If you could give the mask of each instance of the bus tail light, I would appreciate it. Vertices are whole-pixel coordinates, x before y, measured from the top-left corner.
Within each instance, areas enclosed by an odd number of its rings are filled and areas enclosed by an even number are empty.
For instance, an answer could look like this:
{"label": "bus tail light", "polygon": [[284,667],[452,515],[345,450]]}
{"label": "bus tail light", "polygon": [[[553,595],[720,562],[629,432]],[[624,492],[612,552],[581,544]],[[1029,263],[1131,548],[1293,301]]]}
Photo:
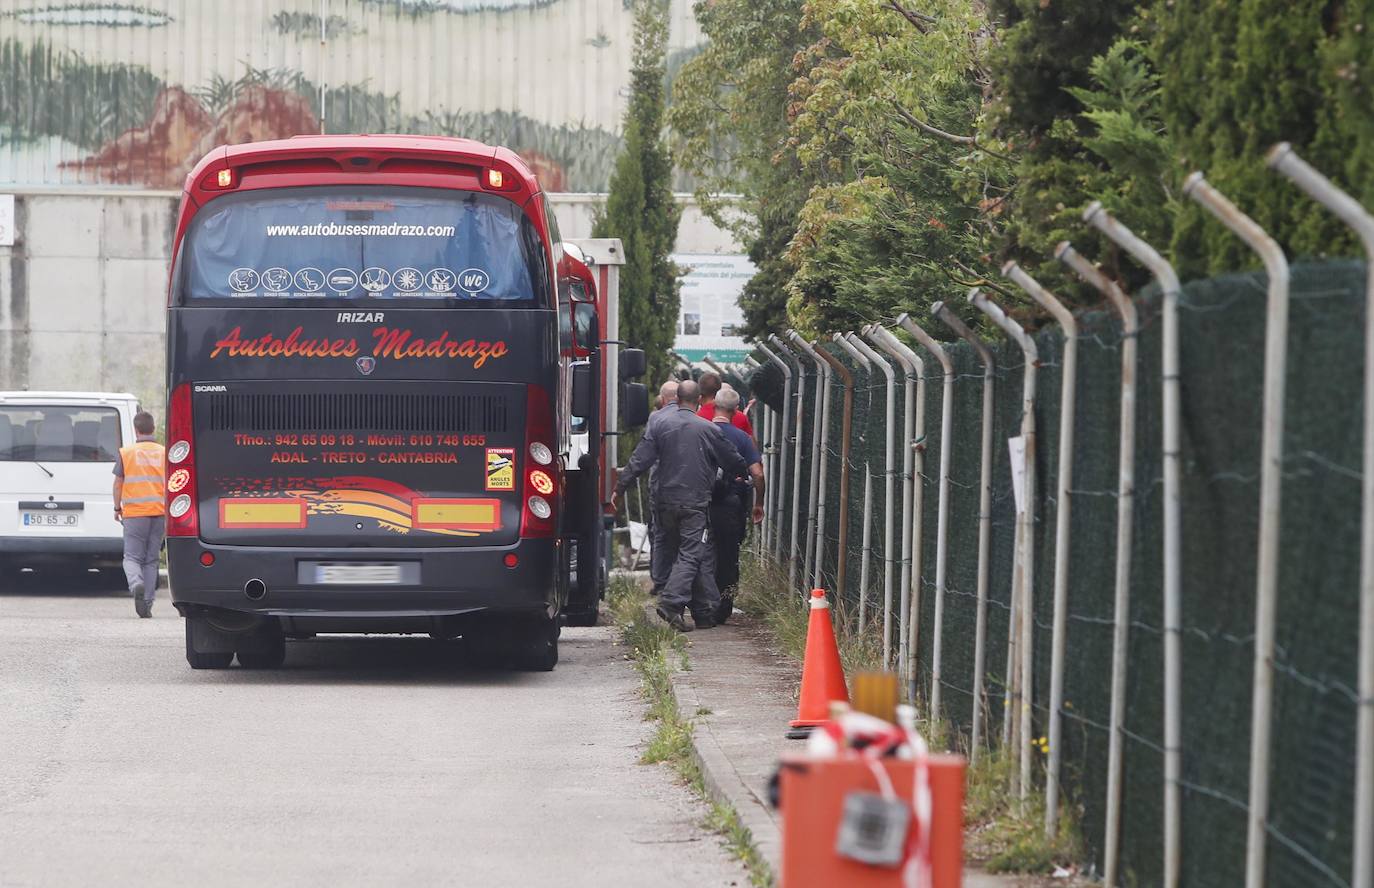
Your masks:
{"label": "bus tail light", "polygon": [[168,441],[167,460],[169,468],[166,493],[167,517],[166,535],[176,537],[198,537],[198,514],[197,489],[194,460],[194,438],[191,409],[191,385],[184,382],[174,389],[169,404],[167,428]]}
{"label": "bus tail light", "polygon": [[[560,501],[554,471],[531,464],[523,473],[521,538],[550,537],[555,536],[557,525],[556,505]],[[528,385],[527,392],[525,453],[539,452],[541,448],[551,454],[551,442],[555,439],[551,401],[548,390],[538,385]]]}

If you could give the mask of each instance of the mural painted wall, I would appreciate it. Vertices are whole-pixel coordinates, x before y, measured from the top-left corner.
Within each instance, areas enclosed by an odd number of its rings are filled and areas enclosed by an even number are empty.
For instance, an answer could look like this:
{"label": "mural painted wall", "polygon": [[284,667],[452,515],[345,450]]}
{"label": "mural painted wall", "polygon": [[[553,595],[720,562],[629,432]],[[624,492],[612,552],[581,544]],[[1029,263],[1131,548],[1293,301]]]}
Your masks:
{"label": "mural painted wall", "polygon": [[[143,0],[134,3],[83,0],[0,0],[0,185],[128,186],[178,190],[189,168],[213,145],[321,132],[400,132],[463,136],[506,145],[526,157],[550,191],[605,191],[618,142],[632,47],[632,23],[626,0]],[[701,41],[688,0],[671,0],[670,78]]]}

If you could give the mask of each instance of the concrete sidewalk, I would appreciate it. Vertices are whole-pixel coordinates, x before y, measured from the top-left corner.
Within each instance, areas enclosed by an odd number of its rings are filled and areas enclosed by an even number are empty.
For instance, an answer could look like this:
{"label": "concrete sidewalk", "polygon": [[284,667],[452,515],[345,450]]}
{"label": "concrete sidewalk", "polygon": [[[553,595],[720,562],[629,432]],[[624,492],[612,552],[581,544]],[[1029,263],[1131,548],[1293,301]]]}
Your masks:
{"label": "concrete sidewalk", "polygon": [[[755,844],[776,875],[781,871],[780,815],[768,802],[768,784],[783,751],[801,749],[802,741],[787,741],[783,734],[795,714],[800,673],[794,661],[773,651],[766,628],[743,614],[724,627],[689,634],[689,670],[673,673],[672,687],[680,713],[694,722],[693,751],[711,798],[734,808],[743,826],[750,830]],[[995,876],[969,870],[965,876],[965,888],[1007,888],[1045,884],[1040,878]]]}

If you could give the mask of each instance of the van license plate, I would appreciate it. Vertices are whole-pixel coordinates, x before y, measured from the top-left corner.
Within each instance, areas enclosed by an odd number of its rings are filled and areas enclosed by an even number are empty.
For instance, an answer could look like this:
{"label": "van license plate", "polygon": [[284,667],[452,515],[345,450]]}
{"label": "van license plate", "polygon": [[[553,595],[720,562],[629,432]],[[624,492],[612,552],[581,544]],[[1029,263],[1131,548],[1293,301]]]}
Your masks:
{"label": "van license plate", "polygon": [[393,585],[402,583],[401,565],[393,563],[320,563],[315,566],[315,582],[319,584],[340,585]]}
{"label": "van license plate", "polygon": [[80,526],[80,512],[64,510],[62,511],[22,511],[20,517],[20,523],[23,527],[33,529],[62,528],[75,528]]}

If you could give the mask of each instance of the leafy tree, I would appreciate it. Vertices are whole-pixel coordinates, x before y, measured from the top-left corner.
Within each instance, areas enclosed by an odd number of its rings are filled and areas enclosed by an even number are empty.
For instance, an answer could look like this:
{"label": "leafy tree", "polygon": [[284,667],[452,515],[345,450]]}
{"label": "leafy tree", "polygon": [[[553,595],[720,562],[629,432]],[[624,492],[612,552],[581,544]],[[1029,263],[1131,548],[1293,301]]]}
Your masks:
{"label": "leafy tree", "polygon": [[[1348,229],[1263,168],[1263,154],[1277,141],[1291,141],[1306,159],[1369,200],[1374,159],[1374,106],[1359,63],[1370,63],[1374,5],[1368,0],[1330,0],[1314,3],[1292,3],[1287,0],[1242,0],[1229,3],[1158,3],[1154,53],[1160,64],[1164,119],[1185,165],[1204,171],[1208,179],[1279,240],[1300,253],[1341,252],[1354,246]],[[1236,238],[1189,200],[1180,212],[1173,240],[1176,260],[1185,273],[1228,270],[1257,265],[1257,258]]]}
{"label": "leafy tree", "polygon": [[1012,168],[1004,145],[980,133],[985,22],[974,6],[962,0],[925,0],[918,9],[899,0],[878,3],[849,0],[807,0],[806,19],[821,35],[804,56],[806,69],[791,86],[797,109],[790,128],[800,161],[817,183],[801,213],[801,224],[786,256],[795,272],[788,283],[790,316],[811,332],[847,328],[906,309],[923,315],[934,301],[949,298],[992,272],[989,250],[998,233],[998,217]]}
{"label": "leafy tree", "polygon": [[[1156,138],[1162,138],[1157,85],[1142,47],[1122,39],[1136,24],[1140,4],[1132,0],[991,0],[989,14],[998,32],[987,59],[994,99],[989,126],[1018,149],[1014,191],[1008,198],[1002,252],[1014,257],[1036,277],[1068,301],[1097,303],[1102,296],[1078,283],[1052,256],[1056,243],[1071,239],[1084,254],[1101,259],[1133,284],[1143,281],[1137,265],[1115,263],[1112,245],[1082,224],[1081,210],[1093,200],[1101,200],[1144,237],[1168,236],[1161,220],[1168,212],[1152,209],[1149,221],[1142,217],[1140,208],[1159,196],[1161,170],[1144,171],[1159,154]],[[1150,181],[1148,197],[1137,200],[1141,177]],[[1131,173],[1115,165],[1123,160]]]}
{"label": "leafy tree", "polygon": [[671,364],[668,353],[672,345],[680,306],[678,268],[670,259],[677,235],[680,213],[671,188],[674,161],[663,135],[665,96],[665,48],[668,31],[667,5],[661,0],[634,0],[635,40],[629,101],[624,124],[624,148],[615,163],[605,210],[593,227],[593,237],[618,237],[622,240],[625,262],[619,277],[621,338],[645,350],[651,381],[667,378]]}
{"label": "leafy tree", "polygon": [[741,296],[748,334],[757,335],[786,326],[785,287],[791,273],[783,256],[797,228],[797,218],[811,188],[789,136],[790,102],[789,88],[796,75],[796,57],[817,35],[803,21],[803,0],[698,0],[693,9],[707,42],[702,52],[685,64],[674,83],[674,100],[669,116],[678,163],[696,177],[698,202],[709,217],[733,231],[759,270]]}

